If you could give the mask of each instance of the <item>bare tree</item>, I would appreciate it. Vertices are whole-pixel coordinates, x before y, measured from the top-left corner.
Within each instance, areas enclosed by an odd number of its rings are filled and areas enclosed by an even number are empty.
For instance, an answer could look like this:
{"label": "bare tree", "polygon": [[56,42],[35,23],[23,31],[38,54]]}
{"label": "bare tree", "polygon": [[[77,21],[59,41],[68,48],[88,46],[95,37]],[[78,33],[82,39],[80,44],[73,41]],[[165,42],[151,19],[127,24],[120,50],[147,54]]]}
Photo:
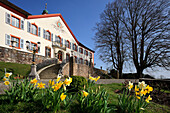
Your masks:
{"label": "bare tree", "polygon": [[96,49],[98,49],[98,52],[101,60],[107,63],[112,63],[113,67],[118,71],[118,75],[121,79],[122,76],[123,64],[125,60],[125,45],[123,31],[123,25],[119,18],[121,18],[122,14],[122,10],[117,0],[116,2],[108,3],[104,11],[100,16],[100,22],[96,24],[95,31],[96,29],[95,37],[93,38],[95,42]]}
{"label": "bare tree", "polygon": [[170,6],[170,1],[168,0],[124,0],[124,3],[120,5],[123,7],[123,14],[124,16],[120,19],[123,23],[126,29],[126,36],[129,40],[129,46],[131,50],[130,55],[129,55],[133,60],[135,66],[139,77],[142,77],[143,70],[147,68],[152,68],[157,66],[162,67],[169,69],[170,65],[170,37],[169,33],[170,31],[168,10]]}

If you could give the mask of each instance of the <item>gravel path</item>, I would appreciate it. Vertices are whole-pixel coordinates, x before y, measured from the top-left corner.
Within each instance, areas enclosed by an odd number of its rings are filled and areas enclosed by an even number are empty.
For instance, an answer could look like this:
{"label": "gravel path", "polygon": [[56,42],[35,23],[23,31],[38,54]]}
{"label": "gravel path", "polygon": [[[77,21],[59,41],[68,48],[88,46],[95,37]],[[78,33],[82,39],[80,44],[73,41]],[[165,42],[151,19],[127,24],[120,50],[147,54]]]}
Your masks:
{"label": "gravel path", "polygon": [[[126,81],[124,80],[133,81],[131,82],[136,83],[140,80],[138,79],[100,79],[95,83],[98,84],[107,84],[118,83],[122,83]],[[7,85],[6,87],[2,81],[0,81],[0,94],[4,94],[5,93],[4,90],[5,89],[9,88],[8,87]],[[42,82],[46,84],[47,84],[50,79],[42,79],[37,82]],[[61,79],[62,81],[65,79]]]}

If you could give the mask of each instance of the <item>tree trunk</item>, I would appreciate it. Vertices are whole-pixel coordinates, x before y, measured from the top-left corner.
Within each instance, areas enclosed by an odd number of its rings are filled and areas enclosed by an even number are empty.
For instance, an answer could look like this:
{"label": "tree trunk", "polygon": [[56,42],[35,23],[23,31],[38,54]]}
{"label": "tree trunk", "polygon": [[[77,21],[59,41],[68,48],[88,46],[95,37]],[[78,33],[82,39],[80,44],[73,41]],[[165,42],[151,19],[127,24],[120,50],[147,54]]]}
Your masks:
{"label": "tree trunk", "polygon": [[122,69],[120,69],[119,72],[119,79],[122,79],[123,78],[122,73]]}
{"label": "tree trunk", "polygon": [[137,74],[138,78],[143,78],[143,69],[139,69],[141,68],[137,69]]}

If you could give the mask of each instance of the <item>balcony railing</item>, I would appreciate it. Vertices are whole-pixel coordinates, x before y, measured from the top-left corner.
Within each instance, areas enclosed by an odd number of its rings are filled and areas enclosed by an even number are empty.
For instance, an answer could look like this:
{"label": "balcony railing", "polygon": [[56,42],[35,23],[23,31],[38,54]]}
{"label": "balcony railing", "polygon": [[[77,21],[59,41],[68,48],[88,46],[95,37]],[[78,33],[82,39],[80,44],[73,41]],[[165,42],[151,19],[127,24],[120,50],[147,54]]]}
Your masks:
{"label": "balcony railing", "polygon": [[52,43],[52,47],[60,48],[61,49],[66,50],[66,46],[65,45],[60,43],[56,41],[53,41]]}

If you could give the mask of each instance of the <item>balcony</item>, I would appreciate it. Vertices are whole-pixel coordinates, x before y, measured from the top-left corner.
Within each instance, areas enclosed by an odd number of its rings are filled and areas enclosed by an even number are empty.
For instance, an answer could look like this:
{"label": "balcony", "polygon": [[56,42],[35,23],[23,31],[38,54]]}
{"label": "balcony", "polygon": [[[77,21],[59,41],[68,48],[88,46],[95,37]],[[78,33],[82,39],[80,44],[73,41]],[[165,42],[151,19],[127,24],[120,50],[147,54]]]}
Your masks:
{"label": "balcony", "polygon": [[58,41],[53,41],[52,43],[52,47],[57,48],[58,48],[62,49],[66,51],[66,46],[62,44],[57,42]]}

